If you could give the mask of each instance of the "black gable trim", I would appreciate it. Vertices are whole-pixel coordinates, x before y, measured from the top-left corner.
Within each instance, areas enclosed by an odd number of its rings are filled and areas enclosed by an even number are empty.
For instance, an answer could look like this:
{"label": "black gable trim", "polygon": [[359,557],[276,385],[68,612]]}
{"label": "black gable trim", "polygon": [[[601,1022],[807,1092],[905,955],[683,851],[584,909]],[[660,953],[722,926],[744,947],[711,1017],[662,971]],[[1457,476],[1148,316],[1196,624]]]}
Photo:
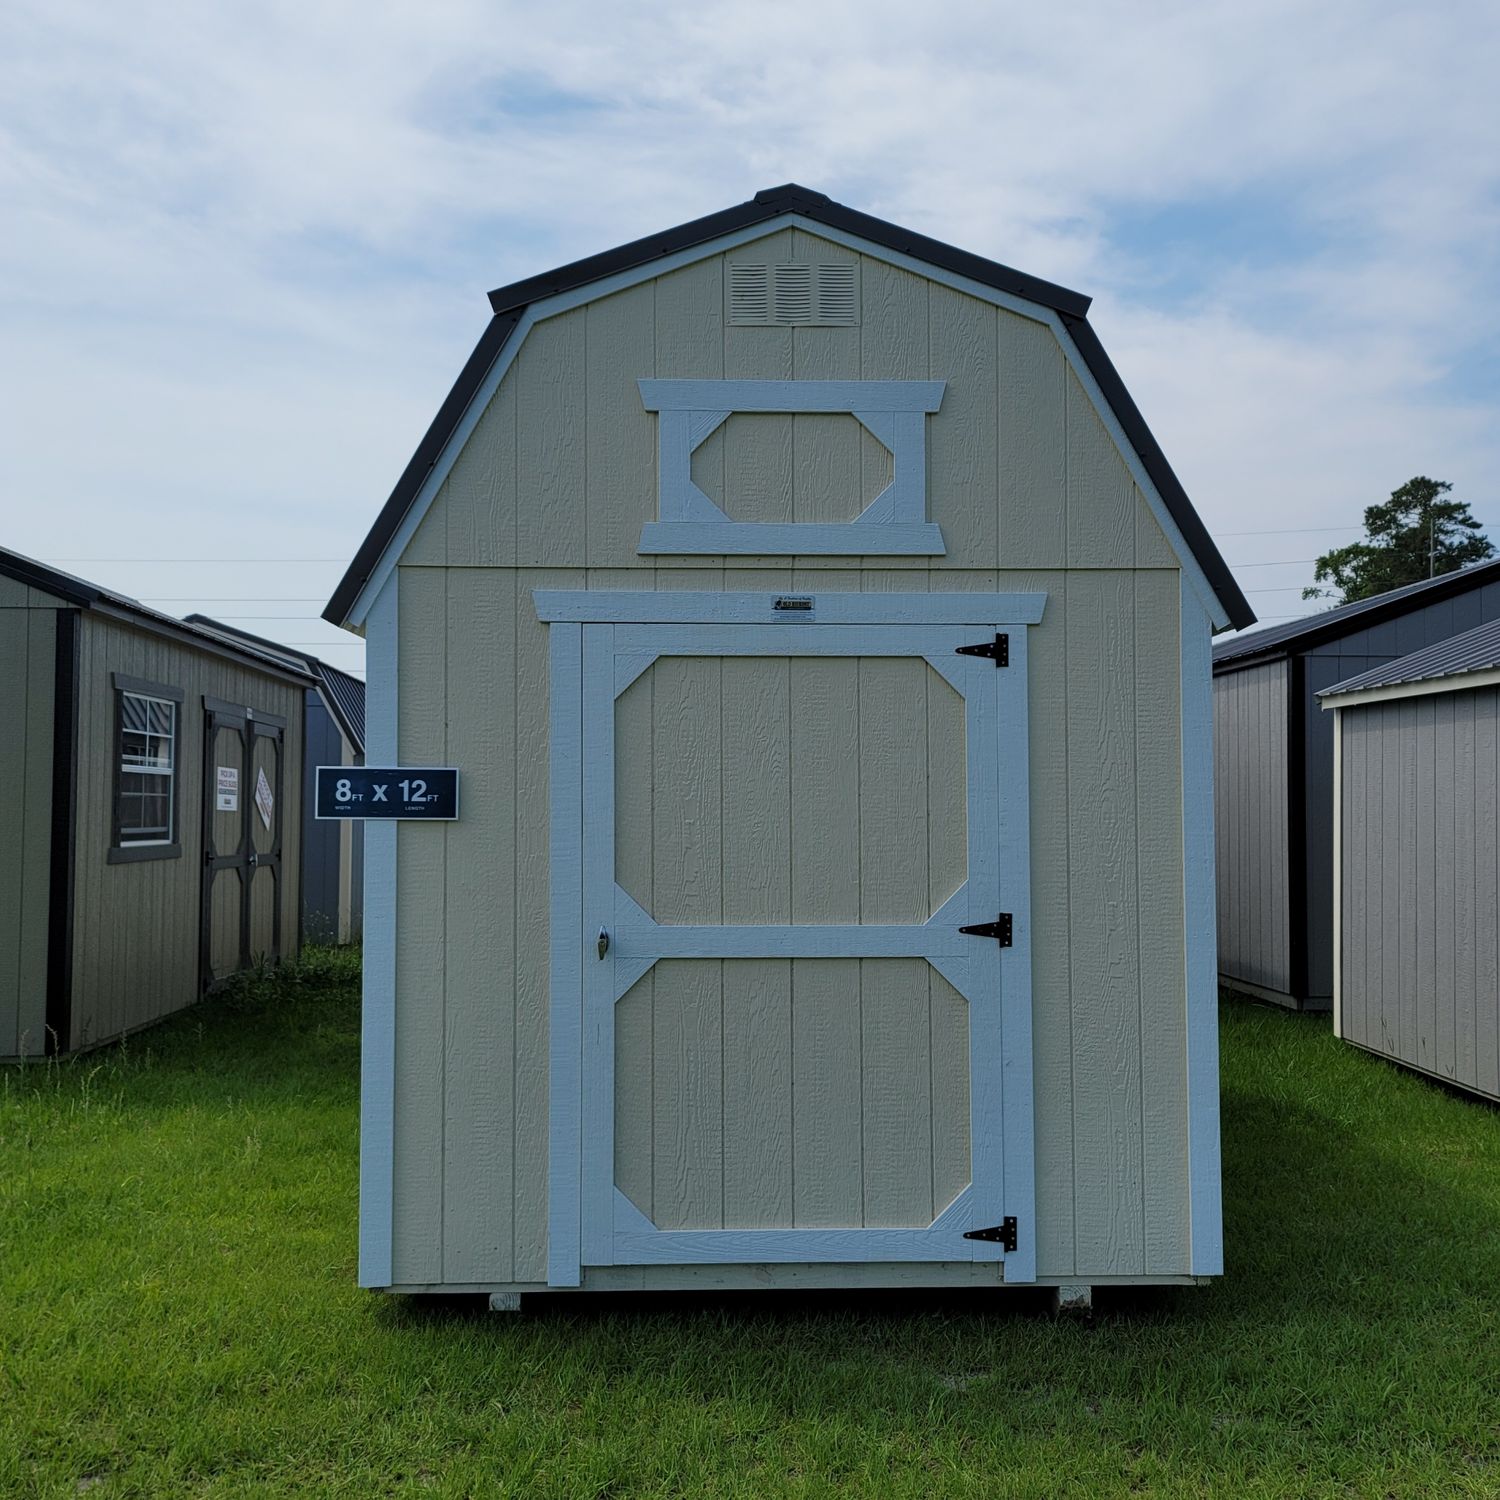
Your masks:
{"label": "black gable trim", "polygon": [[1086,319],[1090,298],[850,208],[794,183],[758,192],[753,200],[490,292],[493,319],[324,610],[324,618],[340,625],[395,533],[478,388],[529,304],[655,261],[791,212],[989,287],[1055,310],[1060,316],[1235,629],[1254,623],[1254,614]]}

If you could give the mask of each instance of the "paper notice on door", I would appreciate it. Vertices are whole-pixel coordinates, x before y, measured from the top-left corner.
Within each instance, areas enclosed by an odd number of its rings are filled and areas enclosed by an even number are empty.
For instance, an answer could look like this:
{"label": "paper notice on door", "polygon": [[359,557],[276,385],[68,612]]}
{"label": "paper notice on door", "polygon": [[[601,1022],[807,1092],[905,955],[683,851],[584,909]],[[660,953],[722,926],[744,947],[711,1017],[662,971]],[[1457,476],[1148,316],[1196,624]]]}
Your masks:
{"label": "paper notice on door", "polygon": [[236,812],[239,806],[238,768],[232,767],[218,766],[216,782],[216,810],[223,812]]}
{"label": "paper notice on door", "polygon": [[274,800],[272,791],[263,769],[257,772],[257,780],[255,792],[255,806],[268,833],[272,827],[272,816],[274,809]]}

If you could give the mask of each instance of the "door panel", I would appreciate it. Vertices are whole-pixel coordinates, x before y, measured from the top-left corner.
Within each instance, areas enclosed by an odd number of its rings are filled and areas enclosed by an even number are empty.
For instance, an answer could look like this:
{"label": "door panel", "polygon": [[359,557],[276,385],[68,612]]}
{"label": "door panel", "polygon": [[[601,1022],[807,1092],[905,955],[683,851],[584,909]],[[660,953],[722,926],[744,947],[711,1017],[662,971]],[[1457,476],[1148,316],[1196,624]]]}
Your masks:
{"label": "door panel", "polygon": [[[203,985],[209,986],[235,973],[243,966],[246,937],[245,925],[246,881],[249,874],[247,831],[245,817],[250,788],[247,724],[244,720],[210,712],[205,719],[206,762],[204,780],[205,854],[202,951]],[[220,768],[233,771],[237,777],[232,796],[233,808],[220,808],[218,789]]]}
{"label": "door panel", "polygon": [[[257,725],[253,745],[248,818],[254,863],[250,871],[250,917],[249,956],[252,963],[277,960],[280,956],[279,892],[281,875],[279,863],[281,816],[281,734],[267,732],[264,725]],[[270,791],[272,802],[269,824],[257,803],[262,775]]]}
{"label": "door panel", "polygon": [[663,960],[637,981],[616,1006],[615,1186],[649,1219],[664,1229],[927,1227],[969,1182],[969,1022],[966,1000],[924,960],[759,960]]}
{"label": "door panel", "polygon": [[[1024,642],[1016,675],[957,649],[975,639],[972,626],[588,625],[582,631],[582,1017],[581,1228],[583,1264],[1001,1258],[999,1245],[963,1235],[1004,1218],[1007,1169],[1018,1201],[1030,1194],[1029,1129],[1015,1131],[1015,1161],[1005,1161],[1005,1115],[1029,1106],[1030,1061],[1003,1053],[1002,950],[995,939],[962,935],[959,926],[992,922],[1026,872],[1025,817],[1002,817],[1007,781],[1025,797],[1025,765],[1000,766],[1002,696],[1006,699],[1009,755],[1025,757]],[[1017,972],[1014,1003],[1029,1005],[1029,987]]]}

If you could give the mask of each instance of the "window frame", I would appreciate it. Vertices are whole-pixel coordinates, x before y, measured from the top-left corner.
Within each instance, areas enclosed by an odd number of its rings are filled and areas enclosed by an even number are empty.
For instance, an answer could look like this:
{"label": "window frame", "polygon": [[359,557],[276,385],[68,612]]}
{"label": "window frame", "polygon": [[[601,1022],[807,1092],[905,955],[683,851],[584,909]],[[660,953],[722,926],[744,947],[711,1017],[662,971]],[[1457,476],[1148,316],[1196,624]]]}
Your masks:
{"label": "window frame", "polygon": [[[185,693],[180,689],[118,673],[110,674],[115,706],[109,752],[112,758],[110,846],[106,858],[109,864],[129,863],[180,858],[182,854],[180,782],[183,764],[183,741]],[[170,836],[167,840],[122,842],[121,815],[121,798],[123,791],[123,736],[125,731],[123,705],[126,695],[148,698],[173,705],[172,758],[169,795]]]}

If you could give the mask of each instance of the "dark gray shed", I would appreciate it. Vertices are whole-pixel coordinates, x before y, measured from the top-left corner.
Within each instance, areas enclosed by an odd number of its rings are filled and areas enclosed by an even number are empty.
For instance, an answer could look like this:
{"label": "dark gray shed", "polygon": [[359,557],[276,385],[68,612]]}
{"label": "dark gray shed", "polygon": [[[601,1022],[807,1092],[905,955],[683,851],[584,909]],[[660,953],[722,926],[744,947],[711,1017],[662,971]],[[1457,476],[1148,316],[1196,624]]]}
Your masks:
{"label": "dark gray shed", "polygon": [[1317,707],[1317,694],[1356,673],[1363,673],[1500,616],[1500,560],[1493,560],[1319,614],[1235,637],[1217,644],[1213,652],[1219,970],[1224,985],[1295,1008],[1328,1010],[1333,998],[1333,724]]}
{"label": "dark gray shed", "polygon": [[281,658],[312,675],[315,683],[305,694],[304,717],[306,749],[304,768],[301,888],[301,923],[305,941],[346,944],[360,942],[363,922],[363,824],[355,821],[318,821],[315,817],[315,776],[318,765],[360,765],[364,764],[365,683],[308,653],[253,635],[205,615],[187,615],[188,621]]}
{"label": "dark gray shed", "polygon": [[1340,683],[1320,696],[1333,725],[1335,778],[1335,1033],[1354,1044],[1495,1100],[1500,1100],[1500,713],[1500,621],[1492,621]]}
{"label": "dark gray shed", "polygon": [[244,968],[298,952],[303,698],[312,679],[302,666],[270,651],[150,609],[135,600],[0,548],[0,801],[11,842],[0,864],[0,1058],[41,1057],[95,1046],[157,1021],[193,1003],[204,990]]}

